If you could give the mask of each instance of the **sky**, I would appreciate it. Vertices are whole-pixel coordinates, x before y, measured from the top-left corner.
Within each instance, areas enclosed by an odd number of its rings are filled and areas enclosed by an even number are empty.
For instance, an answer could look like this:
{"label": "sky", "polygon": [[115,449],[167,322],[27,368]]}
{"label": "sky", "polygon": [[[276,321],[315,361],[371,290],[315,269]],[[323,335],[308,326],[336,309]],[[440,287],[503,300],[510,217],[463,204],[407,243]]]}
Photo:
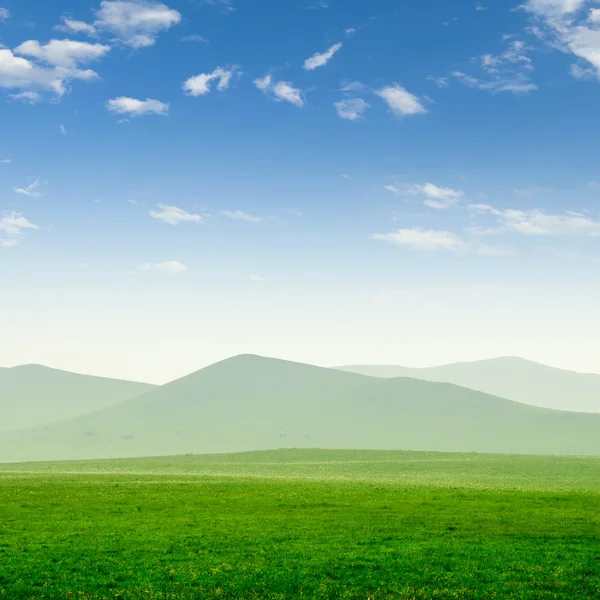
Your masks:
{"label": "sky", "polygon": [[579,371],[600,373],[600,142],[600,2],[592,0],[461,1],[433,0],[168,0],[165,4],[148,0],[0,0],[0,366],[39,363],[65,370],[163,383],[235,354],[254,353],[327,366],[352,363],[395,364],[417,367],[511,355]]}

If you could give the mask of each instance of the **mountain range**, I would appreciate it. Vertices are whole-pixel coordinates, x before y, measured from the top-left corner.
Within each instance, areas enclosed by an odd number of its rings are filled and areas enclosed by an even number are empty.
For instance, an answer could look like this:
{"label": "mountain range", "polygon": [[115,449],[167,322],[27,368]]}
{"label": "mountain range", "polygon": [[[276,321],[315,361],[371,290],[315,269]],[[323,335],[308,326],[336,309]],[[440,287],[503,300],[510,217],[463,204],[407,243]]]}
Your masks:
{"label": "mountain range", "polygon": [[480,452],[600,455],[600,414],[584,414],[536,407],[447,383],[431,382],[413,378],[383,378],[250,355],[242,355],[214,364],[197,372],[124,401],[86,414],[51,424],[40,430],[17,431],[0,434],[0,461],[96,458],[230,452],[291,447],[334,449],[400,449]]}
{"label": "mountain range", "polygon": [[559,369],[517,357],[505,357],[472,362],[458,363],[428,368],[410,368],[399,366],[356,365],[336,367],[341,370],[378,377],[390,378],[401,377],[411,377],[429,381],[450,383],[516,401],[541,407],[583,412],[600,412],[600,375],[580,373]]}
{"label": "mountain range", "polygon": [[132,382],[77,374],[37,365],[24,365],[11,368],[0,368],[0,431],[24,428],[36,428],[45,426],[50,423],[83,414],[117,404],[137,396],[153,388],[150,384]]}

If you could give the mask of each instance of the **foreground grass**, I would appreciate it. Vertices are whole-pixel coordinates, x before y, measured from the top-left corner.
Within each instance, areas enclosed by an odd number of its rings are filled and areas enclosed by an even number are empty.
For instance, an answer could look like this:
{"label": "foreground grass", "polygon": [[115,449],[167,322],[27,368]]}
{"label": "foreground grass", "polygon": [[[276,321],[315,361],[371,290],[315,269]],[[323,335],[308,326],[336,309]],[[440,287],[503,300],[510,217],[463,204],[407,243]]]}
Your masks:
{"label": "foreground grass", "polygon": [[141,599],[220,598],[276,598],[437,599],[454,598],[575,599],[600,597],[600,461],[593,459],[459,455],[423,453],[285,451],[231,456],[189,457],[28,465],[0,465],[0,599],[14,600],[45,598]]}

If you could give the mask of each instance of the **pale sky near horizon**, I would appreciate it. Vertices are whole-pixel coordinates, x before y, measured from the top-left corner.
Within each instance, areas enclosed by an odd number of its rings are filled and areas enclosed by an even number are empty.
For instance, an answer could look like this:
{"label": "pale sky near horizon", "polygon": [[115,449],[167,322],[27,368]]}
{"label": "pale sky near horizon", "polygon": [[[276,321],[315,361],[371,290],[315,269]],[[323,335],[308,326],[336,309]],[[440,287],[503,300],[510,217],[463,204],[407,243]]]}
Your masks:
{"label": "pale sky near horizon", "polygon": [[600,373],[600,206],[600,110],[600,2],[595,0],[445,1],[238,0],[0,0],[0,366],[35,363],[78,372],[163,383],[235,354],[254,353],[327,366],[353,363],[428,366],[511,355],[577,371]]}

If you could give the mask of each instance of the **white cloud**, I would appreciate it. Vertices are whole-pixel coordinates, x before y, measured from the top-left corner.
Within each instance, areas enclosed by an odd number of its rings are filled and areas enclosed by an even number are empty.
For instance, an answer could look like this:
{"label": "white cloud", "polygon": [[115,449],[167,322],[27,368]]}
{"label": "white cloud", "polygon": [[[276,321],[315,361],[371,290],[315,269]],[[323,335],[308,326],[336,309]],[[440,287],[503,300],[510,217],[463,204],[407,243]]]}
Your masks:
{"label": "white cloud", "polygon": [[331,59],[342,47],[342,42],[333,45],[326,51],[322,53],[317,53],[305,60],[304,65],[304,70],[313,70],[320,67],[325,66]]}
{"label": "white cloud", "polygon": [[249,276],[249,280],[256,283],[263,283],[268,281],[269,280],[265,277],[253,274],[252,274],[250,275]]}
{"label": "white cloud", "polygon": [[153,264],[149,263],[144,263],[138,266],[138,270],[145,271],[156,271],[163,274],[170,274],[175,275],[182,274],[188,271],[188,267],[182,263],[178,261],[166,261]]}
{"label": "white cloud", "polygon": [[562,16],[576,12],[588,1],[586,0],[527,0],[522,6],[525,10],[541,16],[550,17]]}
{"label": "white cloud", "polygon": [[80,63],[84,63],[100,59],[111,50],[110,46],[97,43],[94,44],[72,40],[56,40],[52,39],[45,45],[41,45],[37,40],[29,40],[24,42],[14,49],[14,53],[20,55],[35,58],[40,61],[56,67],[62,67],[68,69],[76,69]]}
{"label": "white cloud", "polygon": [[264,76],[253,80],[254,85],[266,94],[272,95],[275,101],[287,101],[299,107],[303,107],[304,103],[301,90],[294,88],[292,84],[289,82],[282,81],[274,82],[271,74],[267,74]]}
{"label": "white cloud", "polygon": [[31,197],[41,197],[40,187],[42,183],[38,180],[36,180],[24,188],[20,188],[14,187],[13,191],[17,193]]}
{"label": "white cloud", "polygon": [[478,11],[484,11],[488,9],[488,6],[483,5],[478,3],[477,5],[476,3],[475,10]]}
{"label": "white cloud", "polygon": [[12,162],[12,160],[10,159],[6,159],[0,159],[0,164],[11,164]]}
{"label": "white cloud", "polygon": [[15,94],[11,94],[10,97],[14,100],[20,100],[24,102],[32,105],[42,100],[42,95],[37,92],[33,91],[26,91],[19,93]]}
{"label": "white cloud", "polygon": [[440,209],[446,208],[454,204],[464,196],[464,192],[460,190],[455,190],[451,188],[443,187],[427,182],[428,183],[410,185],[403,188],[399,188],[391,185],[385,186],[385,189],[397,195],[404,196],[420,196],[425,197],[424,204],[431,208]]}
{"label": "white cloud", "polygon": [[78,268],[82,270],[90,270],[91,268],[91,266],[87,263],[82,262],[78,263]]}
{"label": "white cloud", "polygon": [[357,98],[352,99],[345,99],[334,103],[338,116],[341,118],[353,121],[357,120],[364,116],[365,110],[371,106],[363,99]]}
{"label": "white cloud", "polygon": [[149,215],[153,218],[172,225],[177,225],[183,222],[194,222],[203,223],[203,216],[196,214],[192,214],[178,207],[161,204],[158,206],[159,210],[153,210],[149,211]]}
{"label": "white cloud", "polygon": [[262,91],[265,92],[270,89],[273,81],[272,75],[268,73],[262,77],[254,79],[253,82],[256,87]]}
{"label": "white cloud", "polygon": [[9,19],[10,15],[10,13],[8,9],[4,8],[0,8],[0,23],[4,23]]}
{"label": "white cloud", "polygon": [[301,92],[298,88],[294,88],[290,82],[280,81],[272,85],[272,91],[275,96],[276,100],[285,101],[289,102],[299,107],[303,107],[304,103]]}
{"label": "white cloud", "polygon": [[490,256],[509,256],[514,254],[514,247],[505,245],[489,245],[465,240],[461,237],[449,231],[425,229],[418,227],[410,229],[399,229],[394,232],[386,234],[375,234],[369,237],[376,240],[383,241],[399,246],[419,251],[428,252],[446,251],[478,254]]}
{"label": "white cloud", "polygon": [[17,240],[13,239],[1,239],[0,237],[0,248],[14,247],[14,246],[18,245],[18,244]]}
{"label": "white cloud", "polygon": [[64,125],[60,125],[60,133],[64,136],[68,135],[67,134],[67,131]]}
{"label": "white cloud", "polygon": [[[42,92],[50,92],[60,99],[68,90],[67,84],[74,80],[82,80],[91,81],[97,78],[97,73],[90,69],[82,70],[77,68],[61,66],[46,67],[25,58],[18,56],[9,49],[0,47],[0,88],[22,90],[12,95],[13,99],[20,99],[32,103],[42,100]],[[23,50],[37,52],[38,47],[43,54],[43,47],[36,42],[32,44],[27,42],[19,47]],[[77,59],[75,54],[71,54],[72,64],[78,60],[87,60],[82,58]],[[53,47],[53,55],[57,48]],[[63,52],[62,59],[66,58]]]}
{"label": "white cloud", "polygon": [[431,252],[440,250],[453,251],[459,250],[465,246],[463,240],[452,232],[439,230],[428,230],[421,228],[415,228],[411,229],[399,229],[393,233],[381,234],[374,234],[370,237],[376,240],[385,241],[396,245],[423,251]]}
{"label": "white cloud", "polygon": [[428,113],[427,109],[423,106],[417,97],[398,84],[378,89],[375,93],[385,101],[393,113],[399,116],[404,116]]}
{"label": "white cloud", "polygon": [[0,219],[0,231],[10,235],[21,235],[23,229],[38,229],[38,226],[31,223],[19,213],[13,211],[12,213],[6,214]]}
{"label": "white cloud", "polygon": [[473,214],[490,214],[496,217],[501,227],[478,231],[483,234],[494,233],[501,233],[511,231],[531,235],[575,237],[600,237],[600,221],[592,219],[577,213],[566,213],[562,215],[548,214],[537,209],[532,210],[508,209],[498,209],[486,204],[475,204],[468,207]]}
{"label": "white cloud", "polygon": [[106,31],[117,36],[118,41],[133,48],[140,48],[154,45],[158,34],[169,29],[180,22],[182,18],[178,11],[170,8],[165,5],[154,0],[103,0],[96,14],[94,25],[98,30]]}
{"label": "white cloud", "polygon": [[187,79],[183,84],[183,88],[186,94],[195,97],[208,94],[211,90],[211,83],[218,80],[217,87],[217,91],[223,91],[228,88],[231,80],[234,75],[241,76],[238,66],[234,66],[229,69],[224,69],[218,67],[210,73],[203,73]]}
{"label": "white cloud", "polygon": [[536,25],[528,29],[550,47],[575,56],[582,61],[583,66],[579,65],[571,66],[571,74],[578,78],[590,78],[590,67],[600,80],[600,13],[600,9],[590,9],[586,14],[580,10],[587,4],[587,0],[529,0],[522,7],[536,18]]}
{"label": "white cloud", "polygon": [[168,115],[169,111],[169,104],[153,99],[142,100],[125,97],[119,97],[108,101],[106,105],[107,109],[112,113],[121,115],[125,114],[134,117],[152,114],[163,115]]}
{"label": "white cloud", "polygon": [[236,210],[238,211],[223,211],[224,215],[234,220],[241,220],[254,223],[262,222],[264,219],[260,217],[255,216],[242,211]]}
{"label": "white cloud", "polygon": [[96,26],[64,16],[61,19],[62,23],[54,27],[55,30],[74,34],[84,34],[94,38],[97,34]]}

